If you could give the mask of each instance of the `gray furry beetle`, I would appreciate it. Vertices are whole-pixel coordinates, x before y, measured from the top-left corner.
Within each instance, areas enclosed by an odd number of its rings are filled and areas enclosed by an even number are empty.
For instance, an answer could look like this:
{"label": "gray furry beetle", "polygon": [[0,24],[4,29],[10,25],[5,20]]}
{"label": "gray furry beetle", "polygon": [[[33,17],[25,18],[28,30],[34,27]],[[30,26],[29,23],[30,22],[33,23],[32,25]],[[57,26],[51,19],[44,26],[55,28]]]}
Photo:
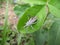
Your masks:
{"label": "gray furry beetle", "polygon": [[31,17],[27,22],[24,27],[28,27],[35,23],[37,21],[37,17],[35,16],[33,17]]}

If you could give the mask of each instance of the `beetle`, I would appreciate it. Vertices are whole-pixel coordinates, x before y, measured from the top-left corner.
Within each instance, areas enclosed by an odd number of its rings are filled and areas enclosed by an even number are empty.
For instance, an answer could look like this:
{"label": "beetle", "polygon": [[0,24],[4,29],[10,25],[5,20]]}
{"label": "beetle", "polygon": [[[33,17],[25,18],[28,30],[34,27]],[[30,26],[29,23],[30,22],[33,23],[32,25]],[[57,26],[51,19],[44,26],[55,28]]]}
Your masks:
{"label": "beetle", "polygon": [[31,17],[27,22],[24,27],[28,27],[31,26],[32,28],[33,23],[34,25],[37,20],[37,17],[35,16],[33,17]]}

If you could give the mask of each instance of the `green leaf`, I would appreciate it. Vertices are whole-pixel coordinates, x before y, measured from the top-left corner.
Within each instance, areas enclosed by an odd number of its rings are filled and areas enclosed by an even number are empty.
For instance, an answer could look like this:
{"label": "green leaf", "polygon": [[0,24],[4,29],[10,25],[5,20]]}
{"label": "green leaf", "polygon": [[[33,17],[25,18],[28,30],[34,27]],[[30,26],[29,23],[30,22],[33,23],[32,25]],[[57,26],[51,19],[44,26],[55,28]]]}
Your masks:
{"label": "green leaf", "polygon": [[49,5],[49,11],[55,16],[59,18],[60,18],[60,10],[57,8],[51,5]]}
{"label": "green leaf", "polygon": [[60,20],[55,20],[55,21],[52,27],[49,31],[48,38],[48,45],[60,45]]}
{"label": "green leaf", "polygon": [[56,35],[55,45],[60,45],[60,22],[57,23],[59,24],[58,26],[57,37]]}
{"label": "green leaf", "polygon": [[41,5],[45,4],[47,0],[22,0],[23,2],[31,4],[40,4],[38,5],[42,4]]}
{"label": "green leaf", "polygon": [[26,10],[27,9],[31,6],[28,4],[24,4],[22,5],[18,5],[14,7],[14,10],[17,16],[21,16]]}
{"label": "green leaf", "polygon": [[49,4],[59,9],[60,9],[60,0],[50,0]]}
{"label": "green leaf", "polygon": [[[33,34],[34,36],[35,41],[36,45],[45,45],[46,40],[47,42],[47,38],[48,32],[46,30],[42,29],[41,29],[37,31]],[[37,37],[37,35],[38,35],[38,36]]]}
{"label": "green leaf", "polygon": [[[36,31],[42,26],[47,15],[46,14],[46,10],[44,6],[42,5],[38,5],[36,6],[30,7],[21,17],[18,22],[17,27],[18,31],[22,33],[31,33]],[[37,18],[37,23],[31,26],[35,29],[33,29],[30,27],[28,27],[24,28],[25,25],[28,20],[28,16],[29,14],[32,18],[32,16],[36,16]]]}
{"label": "green leaf", "polygon": [[49,5],[48,3],[49,9],[49,10],[54,16],[55,14],[55,16],[60,18],[60,0],[50,0]]}
{"label": "green leaf", "polygon": [[[34,33],[33,34],[36,44],[37,45],[46,45],[47,43],[48,35],[48,31],[51,27],[53,24],[52,20],[53,22],[52,18],[53,20],[53,16],[50,12],[48,16],[41,29],[40,29]],[[51,21],[51,22],[50,23],[50,21]],[[48,23],[49,23],[49,24],[48,25]],[[47,25],[49,26],[46,26]],[[49,28],[48,29],[48,27],[49,27]],[[38,35],[38,36],[37,37],[37,35]]]}

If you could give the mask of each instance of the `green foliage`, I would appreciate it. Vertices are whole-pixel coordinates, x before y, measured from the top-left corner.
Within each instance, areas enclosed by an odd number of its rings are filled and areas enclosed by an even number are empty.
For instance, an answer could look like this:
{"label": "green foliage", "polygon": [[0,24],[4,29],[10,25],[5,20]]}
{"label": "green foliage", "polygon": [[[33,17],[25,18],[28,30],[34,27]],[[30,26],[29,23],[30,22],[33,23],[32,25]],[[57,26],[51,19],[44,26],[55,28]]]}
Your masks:
{"label": "green foliage", "polygon": [[[33,38],[30,38],[30,42],[24,44],[27,45],[35,45],[34,42],[34,40],[35,39],[35,40],[36,45],[56,45],[60,45],[60,35],[59,37],[60,33],[60,1],[58,0],[21,0],[25,3],[27,4],[20,5],[20,4],[16,6],[15,6],[14,10],[16,14],[19,18],[19,19],[18,23],[16,27],[17,27],[17,30],[19,35],[17,35],[18,40],[17,38],[18,45],[22,42],[21,41],[22,37],[21,37],[20,33],[23,35],[30,33],[33,33],[31,34],[35,37],[34,38],[33,40]],[[8,38],[8,36],[7,36],[10,31],[9,32],[10,29],[8,27],[8,19],[7,21],[8,17],[8,2],[10,1],[6,0],[7,4],[6,9],[6,13],[4,27],[2,28],[0,28],[0,30],[3,29],[2,36],[2,38],[1,45],[6,45],[6,41]],[[33,17],[36,16],[37,18],[37,20],[35,24],[32,24],[32,27],[31,26],[25,27],[24,27],[27,22],[28,22],[31,17]],[[4,1],[2,0],[0,0],[0,3]],[[51,17],[50,18],[49,13],[51,13]],[[27,38],[28,37],[24,38],[27,39]],[[12,1],[14,0],[10,0]],[[33,27],[33,29],[31,28]]]}
{"label": "green foliage", "polygon": [[60,20],[58,19],[56,20],[55,18],[55,21],[53,25],[49,31],[48,37],[49,35],[48,40],[48,45],[60,45],[60,35],[59,37],[60,33]]}
{"label": "green foliage", "polygon": [[[41,5],[33,6],[33,7],[31,7],[23,14],[23,16],[19,19],[19,22],[18,22],[17,28],[19,32],[21,32],[21,33],[31,33],[31,32],[34,32],[39,29],[42,25],[46,17],[45,8],[42,8],[42,7],[44,7],[44,6],[40,6]],[[32,17],[32,16],[37,16],[38,19],[36,24],[32,26],[32,27],[35,28],[33,29],[31,27],[28,27],[28,28],[24,28],[24,25],[26,24],[27,21],[28,21],[29,14]],[[42,9],[41,8],[42,8]],[[44,11],[44,12],[43,12]]]}
{"label": "green foliage", "polygon": [[47,0],[24,0],[26,1],[22,0],[23,2],[31,4],[42,5],[44,5],[45,4]]}
{"label": "green foliage", "polygon": [[[25,11],[23,8],[22,12],[25,12],[23,13],[23,16],[21,16],[21,18],[19,19],[19,21],[18,21],[17,29],[18,29],[18,31],[23,33],[31,33],[31,32],[34,32],[39,29],[40,26],[42,26],[43,23],[43,21],[39,21],[37,22],[37,24],[36,25],[33,25],[33,28],[35,28],[35,30],[30,28],[29,26],[28,28],[23,28],[26,23],[28,21],[28,18],[29,16],[28,15],[38,15],[37,17],[38,17],[38,21],[40,19],[40,20],[44,20],[46,18],[46,16],[47,15],[46,12],[49,13],[46,11],[46,7],[45,10],[42,9],[41,8],[44,8],[45,6],[40,8],[37,6],[36,5],[42,5],[42,3],[41,4],[38,4],[37,2],[39,2],[40,3],[42,1],[42,2],[45,2],[45,4],[43,4],[43,5],[47,5],[48,7],[47,10],[49,10],[49,12],[51,12],[53,15],[57,17],[60,17],[60,15],[59,15],[60,13],[59,13],[60,12],[58,7],[59,7],[59,3],[57,3],[59,1],[57,0],[57,2],[56,3],[51,3],[54,2],[54,0],[53,1],[47,1],[47,0],[30,0],[28,1],[28,0],[24,1],[27,2],[32,5],[34,4],[34,6],[31,7],[31,9],[30,8]],[[45,13],[45,16],[42,17],[41,15],[44,15],[44,13]],[[35,8],[35,6],[37,7],[37,9],[34,9]],[[40,9],[42,12],[40,13]],[[37,9],[39,10],[36,12]],[[18,10],[17,11],[20,12],[21,10],[20,11]],[[36,2],[36,5],[35,5],[35,2]],[[22,15],[21,12],[20,15]],[[34,12],[33,10],[35,10]],[[40,14],[38,14],[39,12]],[[32,14],[35,13],[35,14]],[[55,5],[55,4],[57,4]],[[58,6],[56,7],[56,6]],[[32,10],[30,11],[30,10]],[[43,12],[45,12],[43,13]],[[25,16],[25,15],[27,15]],[[38,23],[38,22],[40,22]],[[55,6],[55,7],[54,6]],[[18,8],[18,7],[17,8]],[[26,7],[27,8],[27,7]],[[33,8],[34,7],[34,8]],[[21,8],[22,9],[22,8]],[[24,10],[24,11],[23,10]],[[19,13],[18,13],[19,14]],[[39,15],[40,15],[40,16]],[[41,18],[42,18],[42,19]],[[24,20],[23,19],[24,19]],[[22,20],[23,20],[23,21]],[[39,25],[39,26],[38,26]]]}
{"label": "green foliage", "polygon": [[22,4],[24,5],[19,5],[15,6],[14,10],[17,16],[20,16],[24,14],[24,12],[31,6],[28,4]]}
{"label": "green foliage", "polygon": [[22,0],[26,3],[28,3],[32,5],[34,4],[35,6],[35,4],[38,5],[43,5],[47,3],[48,1],[48,4],[47,4],[50,12],[56,16],[56,17],[60,17],[60,12],[59,14],[60,10],[60,4],[59,6],[60,2],[59,0],[25,0],[27,1]]}
{"label": "green foliage", "polygon": [[40,30],[39,30],[32,35],[34,35],[35,43],[37,45],[44,45],[47,40],[48,35],[47,37],[48,32],[46,30],[42,29]]}
{"label": "green foliage", "polygon": [[[5,20],[5,21],[2,34],[2,41],[1,45],[7,45],[6,44],[7,35],[6,35],[8,31],[9,31],[7,26],[8,22],[7,18],[8,20],[8,2],[10,2],[6,0],[7,4],[6,9]],[[5,44],[3,44],[3,43],[4,43]]]}
{"label": "green foliage", "polygon": [[49,34],[48,36],[49,32],[49,31],[54,22],[53,18],[54,20],[54,16],[51,15],[53,14],[49,14],[48,16],[41,29],[33,33],[34,38],[36,41],[36,45],[48,45],[48,40]]}
{"label": "green foliage", "polygon": [[48,4],[50,12],[57,17],[59,17],[60,19],[60,12],[59,14],[60,10],[60,4],[59,6],[60,2],[59,0],[50,0],[49,5]]}
{"label": "green foliage", "polygon": [[4,2],[2,1],[4,0],[0,0],[0,3]]}
{"label": "green foliage", "polygon": [[0,1],[0,9],[2,7],[2,3],[5,1],[1,0]]}

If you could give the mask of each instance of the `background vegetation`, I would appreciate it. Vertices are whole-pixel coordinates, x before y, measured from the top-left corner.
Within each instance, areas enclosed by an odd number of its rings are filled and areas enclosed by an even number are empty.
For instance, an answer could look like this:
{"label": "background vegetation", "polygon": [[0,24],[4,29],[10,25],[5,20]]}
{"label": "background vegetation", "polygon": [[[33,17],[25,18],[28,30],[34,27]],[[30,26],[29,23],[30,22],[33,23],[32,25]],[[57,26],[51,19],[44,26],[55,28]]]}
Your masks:
{"label": "background vegetation", "polygon": [[[5,3],[6,3],[5,9],[6,7],[6,9],[4,21],[4,25],[2,26],[0,26],[0,45],[60,45],[60,1],[58,0],[0,0],[0,5],[1,3],[0,8],[2,8],[2,4]],[[11,29],[8,22],[8,10],[9,12],[8,8],[9,4],[14,5],[14,9],[13,9],[15,13],[18,18],[18,22],[14,27],[16,28],[13,30]],[[37,17],[37,21],[36,24],[35,24],[31,26],[35,29],[33,29],[29,26],[28,25],[25,29],[24,27],[28,20],[32,17],[33,17],[36,16]]]}

